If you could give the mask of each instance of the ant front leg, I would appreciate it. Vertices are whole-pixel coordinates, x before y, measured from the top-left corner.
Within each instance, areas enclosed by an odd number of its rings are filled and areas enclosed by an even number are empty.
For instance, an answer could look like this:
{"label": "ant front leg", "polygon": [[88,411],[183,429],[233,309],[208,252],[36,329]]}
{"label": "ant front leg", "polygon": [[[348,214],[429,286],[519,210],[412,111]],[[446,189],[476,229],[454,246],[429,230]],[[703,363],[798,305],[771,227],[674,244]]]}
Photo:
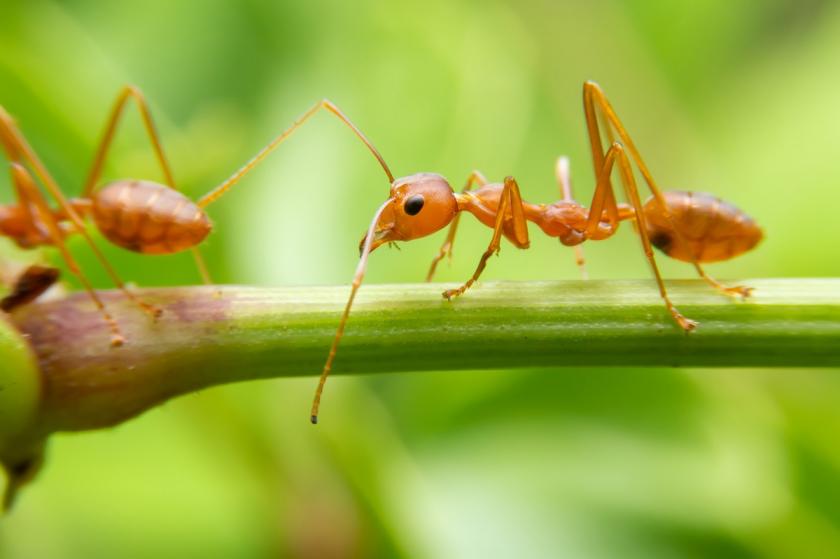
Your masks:
{"label": "ant front leg", "polygon": [[[442,259],[448,257],[451,262],[452,254],[452,249],[460,218],[460,212],[454,216],[445,241],[439,250],[432,262],[426,278],[426,282],[431,282],[435,273],[437,266]],[[484,175],[478,170],[474,170],[469,176],[461,193],[466,193],[472,189],[473,185],[485,186],[488,182]]]}
{"label": "ant front leg", "polygon": [[518,185],[513,177],[508,176],[505,180],[497,211],[492,238],[487,250],[483,254],[473,275],[469,280],[459,288],[445,291],[442,297],[449,299],[462,294],[473,285],[483,271],[490,256],[499,252],[502,235],[505,231],[505,225],[509,222],[512,227],[510,239],[518,248],[528,248],[529,244],[527,225],[522,201]]}
{"label": "ant front leg", "polygon": [[[172,189],[177,189],[172,171],[163,149],[161,140],[144,95],[140,89],[132,85],[126,85],[120,92],[110,114],[101,140],[96,152],[83,192],[83,197],[90,198],[101,175],[102,170],[118,126],[129,100],[133,99],[136,103],[152,147],[165,179],[165,184]],[[207,285],[213,284],[208,269],[198,247],[192,247],[191,251],[203,281]]]}
{"label": "ant front leg", "polygon": [[[555,169],[556,177],[560,188],[563,201],[568,202],[576,203],[573,197],[572,190],[569,166],[570,168],[569,158],[565,156],[558,157]],[[584,250],[581,244],[577,244],[572,247],[574,252],[576,263],[580,271],[582,280],[588,280],[589,278],[585,262]]]}

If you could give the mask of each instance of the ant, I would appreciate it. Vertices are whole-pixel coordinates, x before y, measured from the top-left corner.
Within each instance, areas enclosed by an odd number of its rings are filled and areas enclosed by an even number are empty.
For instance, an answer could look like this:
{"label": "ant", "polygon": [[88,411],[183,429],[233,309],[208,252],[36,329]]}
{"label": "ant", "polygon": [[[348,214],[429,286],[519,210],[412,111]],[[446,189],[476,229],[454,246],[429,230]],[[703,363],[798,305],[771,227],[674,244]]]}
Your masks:
{"label": "ant", "polygon": [[[573,201],[568,174],[568,159],[560,158],[557,165],[557,176],[563,192],[563,200],[550,204],[531,204],[522,200],[517,182],[511,175],[500,184],[489,183],[479,171],[470,173],[462,193],[455,193],[445,178],[434,173],[419,173],[395,180],[381,158],[377,155],[390,181],[390,195],[376,212],[359,246],[360,257],[349,296],[316,390],[310,417],[312,424],[317,423],[321,396],[347,322],[352,304],[363,279],[369,254],[383,244],[422,238],[450,225],[447,237],[428,272],[427,281],[431,280],[440,260],[451,254],[461,211],[471,213],[483,224],[493,229],[492,238],[472,277],[458,288],[446,290],[443,295],[447,300],[463,294],[479,277],[491,255],[499,253],[502,235],[520,250],[529,248],[528,220],[534,223],[546,234],[559,239],[562,244],[577,248],[586,240],[603,240],[614,236],[621,221],[632,220],[640,238],[644,254],[652,270],[666,308],[677,325],[686,332],[696,329],[697,323],[680,313],[669,298],[654,257],[653,245],[672,258],[693,264],[699,276],[714,288],[727,295],[746,298],[753,289],[743,286],[726,287],[706,274],[700,264],[730,259],[752,248],[762,239],[762,231],[751,218],[735,207],[709,194],[660,190],[630,137],[602,90],[596,83],[587,80],[583,87],[583,104],[596,182],[594,194],[589,209]],[[631,162],[635,163],[652,195],[645,203],[641,202]],[[617,203],[611,180],[613,170],[617,166],[627,203]],[[583,253],[578,249],[575,256],[585,278]],[[605,152],[601,132],[603,128],[609,143]]]}
{"label": "ant", "polygon": [[[122,88],[113,107],[80,197],[68,200],[20,131],[11,116],[0,105],[0,141],[10,162],[12,179],[18,203],[0,206],[0,236],[10,237],[19,247],[27,249],[42,246],[54,246],[59,250],[70,271],[78,278],[110,328],[112,346],[120,346],[125,342],[119,327],[67,248],[64,239],[72,233],[81,234],[116,286],[143,310],[155,318],[161,314],[160,310],[138,299],[129,291],[93,241],[84,225],[83,218],[90,218],[108,241],[131,251],[147,254],[169,254],[191,249],[205,283],[210,283],[209,274],[197,247],[210,233],[213,225],[203,210],[237,183],[303,123],[323,108],[345,123],[368,147],[388,172],[383,160],[367,139],[334,104],[326,100],[319,101],[224,182],[194,202],[176,190],[175,182],[144,95],[137,87],[129,85]],[[112,141],[127,104],[134,99],[165,180],[165,184],[141,180],[121,179],[96,189]],[[2,306],[10,310],[39,296],[58,277],[42,269],[31,269],[15,287],[15,291]],[[33,177],[33,173],[59,205],[57,210],[51,209]]]}

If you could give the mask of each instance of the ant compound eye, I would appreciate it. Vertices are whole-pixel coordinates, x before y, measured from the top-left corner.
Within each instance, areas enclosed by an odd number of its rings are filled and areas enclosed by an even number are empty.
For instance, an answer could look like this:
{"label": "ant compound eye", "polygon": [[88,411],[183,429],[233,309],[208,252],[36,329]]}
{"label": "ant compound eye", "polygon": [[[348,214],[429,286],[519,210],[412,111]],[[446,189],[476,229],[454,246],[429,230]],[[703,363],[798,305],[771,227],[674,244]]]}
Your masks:
{"label": "ant compound eye", "polygon": [[424,205],[424,200],[423,196],[418,194],[412,196],[407,199],[404,205],[404,209],[406,214],[412,216],[417,215],[422,209]]}

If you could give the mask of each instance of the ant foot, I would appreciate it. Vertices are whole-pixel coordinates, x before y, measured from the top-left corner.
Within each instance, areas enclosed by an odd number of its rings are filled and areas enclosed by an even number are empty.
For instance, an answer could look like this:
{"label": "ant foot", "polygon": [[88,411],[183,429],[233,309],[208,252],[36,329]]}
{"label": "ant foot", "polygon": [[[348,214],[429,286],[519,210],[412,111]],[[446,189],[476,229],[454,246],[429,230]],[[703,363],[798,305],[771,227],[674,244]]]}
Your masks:
{"label": "ant foot", "polygon": [[470,280],[458,288],[454,289],[447,290],[443,292],[443,297],[450,301],[454,296],[455,297],[459,296],[463,294],[471,287],[475,280]]}
{"label": "ant foot", "polygon": [[464,290],[463,288],[458,288],[460,289],[453,289],[444,291],[442,295],[446,299],[450,301],[454,297],[456,297],[462,294],[463,294]]}
{"label": "ant foot", "polygon": [[735,297],[740,297],[742,300],[747,298],[751,295],[754,288],[745,286],[734,286],[732,287],[725,288],[724,292],[728,295]]}
{"label": "ant foot", "polygon": [[125,344],[125,339],[122,335],[118,333],[113,333],[111,339],[111,346],[114,347],[120,347]]}
{"label": "ant foot", "polygon": [[695,330],[699,323],[698,322],[688,318],[677,312],[676,311],[673,315],[678,324],[684,331],[689,332]]}

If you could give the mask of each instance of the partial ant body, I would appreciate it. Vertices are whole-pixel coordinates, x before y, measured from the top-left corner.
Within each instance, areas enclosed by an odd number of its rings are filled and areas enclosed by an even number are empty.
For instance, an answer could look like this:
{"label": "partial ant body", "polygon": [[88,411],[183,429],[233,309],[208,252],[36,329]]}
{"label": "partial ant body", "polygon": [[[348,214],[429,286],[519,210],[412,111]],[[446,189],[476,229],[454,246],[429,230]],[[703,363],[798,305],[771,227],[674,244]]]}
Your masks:
{"label": "partial ant body", "polygon": [[[490,243],[471,278],[458,288],[445,291],[442,295],[448,299],[462,294],[479,278],[490,256],[499,252],[502,235],[518,248],[529,247],[528,221],[535,223],[547,235],[558,238],[564,245],[577,247],[586,240],[604,240],[614,235],[621,221],[633,220],[665,305],[677,325],[685,331],[692,331],[698,323],[681,314],[670,300],[654,258],[652,245],[671,257],[693,264],[701,277],[714,288],[730,296],[747,297],[752,289],[744,286],[726,287],[707,275],[700,264],[729,259],[753,248],[762,238],[762,232],[752,219],[735,207],[708,194],[675,191],[661,192],[630,137],[599,86],[592,81],[584,84],[584,108],[595,174],[597,181],[590,208],[585,208],[572,199],[567,159],[558,160],[557,173],[565,198],[552,204],[531,204],[522,200],[517,181],[508,176],[502,184],[488,184],[480,172],[470,174],[463,192],[455,193],[446,179],[437,174],[421,173],[394,180],[386,168],[391,184],[389,198],[380,206],[360,244],[361,255],[347,303],[320,379],[312,406],[311,421],[317,423],[320,398],[346,324],[355,295],[363,279],[368,255],[382,244],[421,238],[450,225],[449,234],[429,270],[427,281],[431,280],[438,262],[451,252],[461,212],[468,212],[494,231]],[[653,195],[642,204],[630,160],[635,163]],[[611,179],[614,166],[619,168],[621,182],[628,203],[617,203]],[[605,152],[601,134],[602,125],[610,144]],[[577,251],[577,259],[584,274],[582,252]]]}
{"label": "partial ant body", "polygon": [[[175,189],[175,182],[143,94],[137,87],[127,86],[119,93],[80,197],[68,200],[20,131],[11,116],[0,105],[0,141],[10,162],[12,179],[17,199],[16,204],[0,205],[0,235],[12,238],[22,249],[47,245],[58,248],[69,269],[79,279],[111,329],[113,346],[119,346],[125,341],[118,326],[67,248],[64,239],[73,232],[81,234],[118,288],[145,311],[156,318],[161,313],[158,309],[139,300],[129,291],[86,231],[82,218],[90,218],[108,241],[131,251],[148,254],[169,254],[191,249],[206,284],[211,281],[197,247],[211,231],[212,224],[204,211],[205,207],[220,197],[258,164],[300,125],[321,109],[327,109],[350,127],[379,159],[378,154],[361,133],[333,104],[325,100],[317,103],[228,179],[195,203]],[[120,119],[130,98],[136,102],[167,184],[138,180],[118,180],[96,189],[106,157]],[[10,309],[39,296],[38,290],[47,289],[48,274],[33,273],[17,286],[21,291],[6,301]],[[58,209],[50,208],[32,173],[58,203]]]}

